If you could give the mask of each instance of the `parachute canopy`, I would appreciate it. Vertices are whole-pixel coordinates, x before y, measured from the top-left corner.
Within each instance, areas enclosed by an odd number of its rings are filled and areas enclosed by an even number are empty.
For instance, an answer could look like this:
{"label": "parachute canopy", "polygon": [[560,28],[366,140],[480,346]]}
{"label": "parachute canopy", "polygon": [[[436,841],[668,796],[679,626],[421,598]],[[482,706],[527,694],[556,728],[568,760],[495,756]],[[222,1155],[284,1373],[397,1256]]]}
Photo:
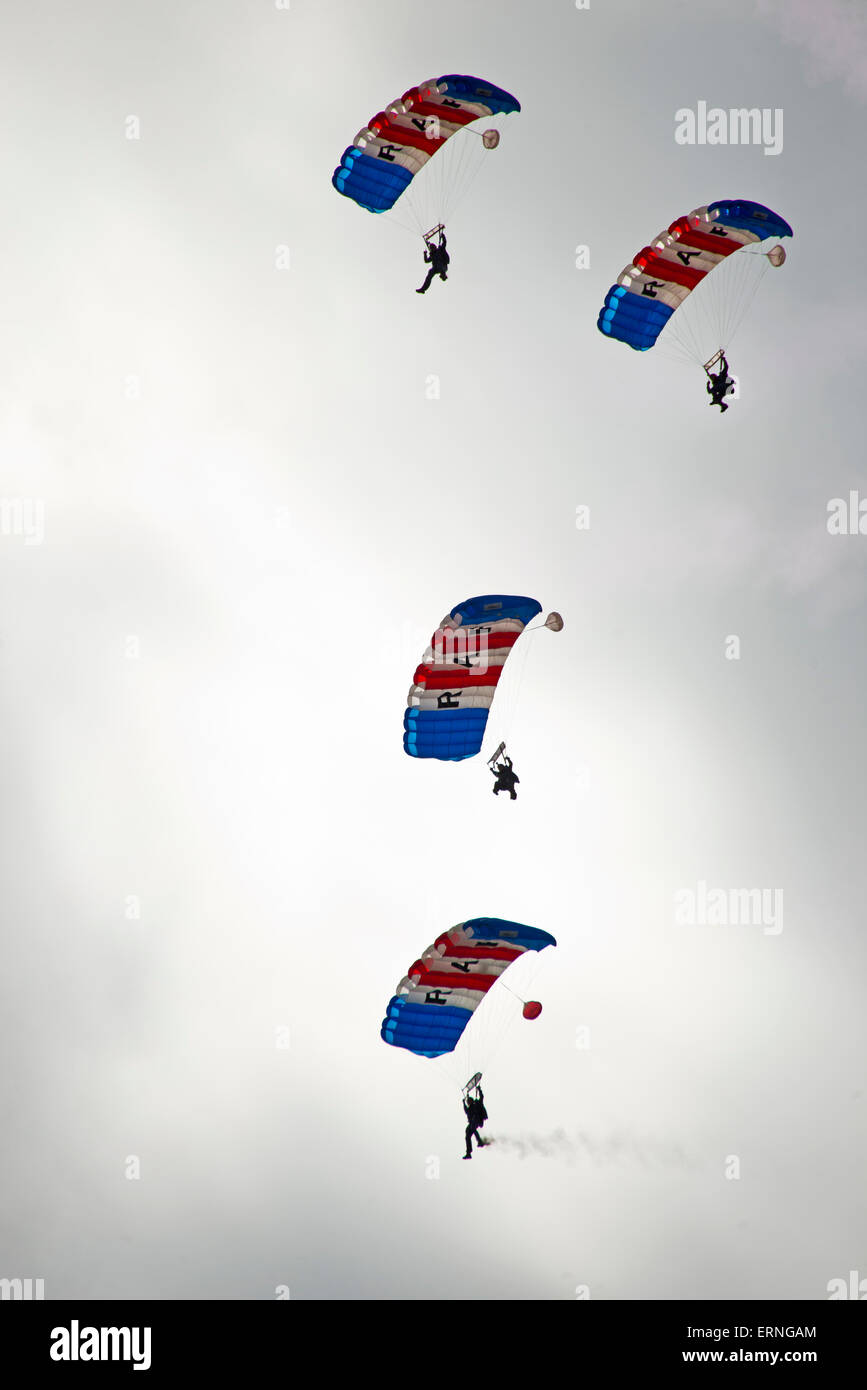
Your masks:
{"label": "parachute canopy", "polygon": [[[777,214],[758,203],[745,200],[720,200],[679,218],[649,244],[641,248],[610,289],[598,317],[599,330],[642,351],[653,347],[662,331],[695,289],[702,285],[708,275],[737,252],[754,251],[765,239],[794,235],[791,226]],[[744,276],[742,305],[730,304],[729,322],[713,330],[718,338],[715,347],[727,341],[755,288]],[[761,271],[770,263],[778,266],[785,258],[777,254],[781,247],[762,253]],[[702,362],[708,354],[705,345],[684,344],[687,354]],[[733,284],[732,302],[741,287]]]}
{"label": "parachute canopy", "polygon": [[413,677],[404,718],[404,750],[413,757],[457,761],[476,755],[481,748],[489,712],[505,662],[526,625],[541,612],[541,606],[534,598],[494,594],[472,598],[454,608],[442,621]]}
{"label": "parachute canopy", "polygon": [[[427,164],[465,128],[481,118],[520,111],[520,104],[513,95],[481,78],[451,74],[410,89],[373,116],[345,151],[331,181],[337,190],[374,214],[391,210]],[[500,140],[497,131],[486,131],[478,141],[480,148],[494,149]],[[439,221],[449,210],[444,187],[439,194]],[[468,171],[455,163],[456,181],[465,181]],[[464,137],[454,143],[464,147]]]}
{"label": "parachute canopy", "polygon": [[[474,918],[443,934],[412,964],[391,998],[380,1034],[386,1042],[424,1057],[435,1058],[453,1051],[477,1008],[484,1003],[487,993],[509,966],[528,951],[538,952],[557,942],[553,936],[539,929],[498,918]],[[537,1018],[540,1007],[525,1013],[525,1017]]]}

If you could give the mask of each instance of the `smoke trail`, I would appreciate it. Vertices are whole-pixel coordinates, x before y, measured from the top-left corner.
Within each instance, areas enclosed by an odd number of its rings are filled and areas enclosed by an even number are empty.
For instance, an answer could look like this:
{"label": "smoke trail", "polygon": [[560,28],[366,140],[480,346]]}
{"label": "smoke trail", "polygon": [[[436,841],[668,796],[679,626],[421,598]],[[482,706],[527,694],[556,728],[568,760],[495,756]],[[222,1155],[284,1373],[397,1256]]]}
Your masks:
{"label": "smoke trail", "polygon": [[619,1163],[636,1164],[645,1168],[686,1168],[696,1166],[678,1143],[650,1138],[640,1138],[616,1132],[602,1138],[580,1131],[571,1135],[561,1128],[548,1134],[492,1135],[485,1140],[494,1152],[523,1159],[528,1158],[558,1159],[570,1165],[581,1163],[597,1167],[609,1167]]}

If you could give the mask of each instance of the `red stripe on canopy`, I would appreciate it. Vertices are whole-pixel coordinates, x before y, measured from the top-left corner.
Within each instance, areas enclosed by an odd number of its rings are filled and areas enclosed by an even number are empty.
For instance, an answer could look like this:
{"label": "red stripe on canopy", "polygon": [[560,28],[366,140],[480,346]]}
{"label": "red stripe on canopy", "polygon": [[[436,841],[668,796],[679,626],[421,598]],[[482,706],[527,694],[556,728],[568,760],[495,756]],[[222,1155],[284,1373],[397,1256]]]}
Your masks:
{"label": "red stripe on canopy", "polygon": [[634,258],[634,264],[648,275],[680,284],[692,290],[700,283],[708,272],[696,270],[684,265],[670,261],[658,255],[649,247],[643,247]]}
{"label": "red stripe on canopy", "polygon": [[[477,960],[492,959],[496,960],[513,961],[525,952],[507,947],[477,947],[461,944],[446,942],[444,951],[442,952],[443,958],[454,957]],[[439,947],[441,942],[436,943]]]}
{"label": "red stripe on canopy", "polygon": [[408,972],[409,977],[414,980],[417,975],[419,988],[434,988],[441,987],[453,989],[474,990],[485,993],[495,984],[499,976],[495,974],[485,974],[440,972],[423,969],[419,973],[420,962],[415,962]]}
{"label": "red stripe on canopy", "polygon": [[485,672],[476,675],[469,671],[446,671],[441,668],[422,664],[416,670],[414,676],[414,684],[430,689],[469,688],[479,686],[496,686],[503,669],[502,665],[489,665]]}
{"label": "red stripe on canopy", "polygon": [[730,240],[698,230],[686,217],[668,227],[669,232],[689,246],[718,255],[727,256],[742,248],[742,243]]}
{"label": "red stripe on canopy", "polygon": [[406,145],[417,148],[430,155],[434,154],[445,143],[445,137],[437,138],[430,138],[422,132],[412,130],[407,127],[392,124],[388,117],[385,113],[378,113],[369,123],[369,128],[375,131],[379,137],[397,144]]}

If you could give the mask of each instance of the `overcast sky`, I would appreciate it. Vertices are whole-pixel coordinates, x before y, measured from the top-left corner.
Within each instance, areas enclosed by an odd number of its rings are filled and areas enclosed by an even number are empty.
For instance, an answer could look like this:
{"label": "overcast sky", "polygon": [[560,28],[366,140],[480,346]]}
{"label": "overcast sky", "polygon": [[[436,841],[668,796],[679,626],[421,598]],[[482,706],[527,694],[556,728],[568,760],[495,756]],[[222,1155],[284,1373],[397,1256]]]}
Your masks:
{"label": "overcast sky", "polygon": [[[47,1297],[244,1298],[487,1298],[729,1298],[825,1298],[828,1280],[864,1268],[865,536],[828,534],[827,503],[864,487],[865,290],[855,248],[863,222],[867,31],[863,8],[831,1],[735,0],[719,7],[617,0],[439,0],[296,0],[280,10],[267,0],[88,0],[73,7],[4,7],[0,353],[2,762],[4,770],[0,1277],[44,1277]],[[707,407],[702,374],[601,338],[595,323],[605,291],[639,246],[692,207],[738,196],[770,205],[794,226],[786,267],[767,275],[730,352],[742,394],[725,417]],[[450,279],[420,299],[421,242],[336,194],[329,180],[344,148],[373,112],[414,84],[447,72],[475,73],[515,93],[523,104],[450,224]],[[545,1011],[537,1022],[511,1021],[484,1076],[493,1147],[464,1164],[460,1088],[444,1069],[381,1042],[384,1006],[412,959],[445,928],[478,914],[512,918],[554,933],[532,986]],[[521,788],[517,803],[494,799],[482,760],[439,765],[404,756],[401,719],[413,671],[440,617],[469,595],[532,594],[566,626],[527,637],[522,679],[501,693]],[[676,144],[675,111],[698,104],[783,110],[783,149]],[[780,890],[774,923],[693,926],[678,920],[678,892]]]}

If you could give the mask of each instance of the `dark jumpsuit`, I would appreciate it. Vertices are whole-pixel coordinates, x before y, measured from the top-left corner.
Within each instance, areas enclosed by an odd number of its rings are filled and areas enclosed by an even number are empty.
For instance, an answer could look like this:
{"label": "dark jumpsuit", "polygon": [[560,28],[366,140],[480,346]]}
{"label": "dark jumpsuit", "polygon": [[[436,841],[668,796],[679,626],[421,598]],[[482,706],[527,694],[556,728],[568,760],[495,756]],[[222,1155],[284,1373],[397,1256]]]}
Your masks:
{"label": "dark jumpsuit", "polygon": [[417,293],[426,293],[436,274],[445,281],[450,258],[446,249],[446,239],[443,234],[438,245],[431,243],[423,258],[430,266],[425,281]]}
{"label": "dark jumpsuit", "polygon": [[477,1097],[463,1102],[464,1111],[468,1121],[465,1132],[466,1144],[466,1152],[465,1157],[470,1157],[472,1149],[472,1138],[474,1134],[478,1147],[483,1147],[483,1141],[479,1136],[478,1130],[483,1126],[487,1118],[487,1114],[484,1104],[483,1094],[480,1089]]}

